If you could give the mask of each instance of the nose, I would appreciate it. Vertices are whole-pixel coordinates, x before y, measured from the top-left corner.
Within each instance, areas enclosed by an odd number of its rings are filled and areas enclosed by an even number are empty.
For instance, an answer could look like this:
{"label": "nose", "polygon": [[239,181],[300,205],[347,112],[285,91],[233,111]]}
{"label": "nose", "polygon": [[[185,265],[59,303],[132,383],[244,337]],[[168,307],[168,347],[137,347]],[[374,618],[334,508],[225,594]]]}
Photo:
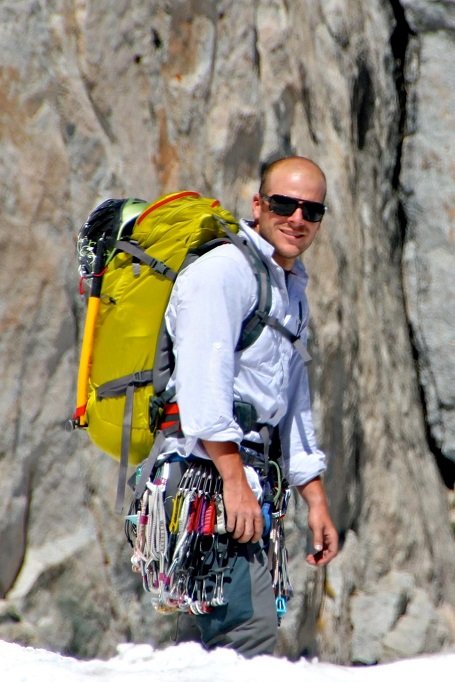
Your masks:
{"label": "nose", "polygon": [[302,206],[298,206],[288,219],[288,223],[290,221],[295,224],[299,224],[306,221],[305,220],[303,214],[303,208]]}

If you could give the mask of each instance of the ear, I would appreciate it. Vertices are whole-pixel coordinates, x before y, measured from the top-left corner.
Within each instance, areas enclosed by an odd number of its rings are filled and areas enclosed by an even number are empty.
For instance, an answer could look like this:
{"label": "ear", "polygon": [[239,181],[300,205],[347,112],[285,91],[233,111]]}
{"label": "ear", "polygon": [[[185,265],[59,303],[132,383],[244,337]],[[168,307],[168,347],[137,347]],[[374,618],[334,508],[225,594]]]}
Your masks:
{"label": "ear", "polygon": [[261,197],[259,193],[257,193],[253,196],[252,203],[252,214],[253,218],[256,223],[259,219],[261,212]]}

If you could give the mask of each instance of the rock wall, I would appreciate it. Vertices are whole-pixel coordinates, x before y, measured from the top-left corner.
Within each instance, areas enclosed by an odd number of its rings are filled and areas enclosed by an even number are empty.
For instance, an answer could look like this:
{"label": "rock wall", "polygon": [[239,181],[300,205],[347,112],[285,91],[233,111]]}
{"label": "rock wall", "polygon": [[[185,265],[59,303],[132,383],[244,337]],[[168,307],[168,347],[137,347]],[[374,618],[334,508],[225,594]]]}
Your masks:
{"label": "rock wall", "polygon": [[315,653],[329,661],[371,663],[449,647],[455,642],[455,554],[447,492],[453,482],[454,432],[454,307],[453,117],[454,6],[452,2],[359,0],[220,2],[189,0],[163,1],[3,0],[0,9],[1,252],[0,289],[1,422],[0,449],[0,637],[82,656],[110,655],[119,640],[169,642],[175,627],[174,619],[155,615],[130,568],[121,519],[112,514],[117,466],[89,445],[83,433],[67,434],[61,426],[72,412],[83,307],[78,291],[74,236],[89,211],[106,196],[153,196],[187,186],[220,198],[230,210],[246,216],[262,162],[275,156],[298,152],[316,159],[327,173],[329,211],[317,241],[305,258],[311,277],[313,381],[315,414],[321,443],[330,457],[327,486],[344,547],[327,571],[316,572],[304,565],[305,513],[298,503],[290,510],[288,533],[296,595],[281,628],[279,653],[292,657]]}
{"label": "rock wall", "polygon": [[[407,224],[406,238],[403,251],[403,276],[406,306],[416,353],[418,374],[423,393],[428,433],[433,449],[455,462],[455,419],[453,386],[455,378],[455,302],[450,293],[454,288],[453,258],[455,249],[454,220],[454,183],[455,171],[452,156],[455,146],[449,131],[453,130],[455,121],[455,75],[451,64],[455,25],[455,8],[453,3],[420,3],[404,2],[404,6],[410,29],[413,33],[406,56],[405,83],[410,92],[400,178],[403,206]],[[445,121],[441,127],[437,121]]]}

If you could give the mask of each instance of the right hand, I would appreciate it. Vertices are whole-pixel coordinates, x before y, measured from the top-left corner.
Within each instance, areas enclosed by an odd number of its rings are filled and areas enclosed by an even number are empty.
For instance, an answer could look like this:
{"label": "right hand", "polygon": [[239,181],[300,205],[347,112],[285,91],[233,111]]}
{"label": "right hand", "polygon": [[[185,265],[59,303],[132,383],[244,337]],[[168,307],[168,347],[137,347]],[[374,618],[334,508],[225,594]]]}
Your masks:
{"label": "right hand", "polygon": [[231,442],[209,441],[203,440],[205,449],[217,468],[223,481],[223,499],[226,516],[226,529],[231,533],[233,538],[241,543],[258,542],[262,535],[263,529],[263,520],[261,508],[247,480],[243,463],[237,445]]}
{"label": "right hand", "polygon": [[229,480],[223,482],[223,498],[226,515],[226,528],[238,542],[245,543],[250,541],[255,542],[259,541],[263,532],[263,518],[261,509],[259,504],[244,475],[244,481],[238,482]]}

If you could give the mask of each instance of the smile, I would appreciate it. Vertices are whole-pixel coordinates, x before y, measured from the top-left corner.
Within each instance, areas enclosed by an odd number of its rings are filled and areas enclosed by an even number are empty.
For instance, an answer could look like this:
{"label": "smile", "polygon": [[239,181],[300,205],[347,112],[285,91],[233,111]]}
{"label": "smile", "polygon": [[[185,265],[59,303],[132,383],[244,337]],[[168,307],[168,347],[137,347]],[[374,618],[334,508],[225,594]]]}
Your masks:
{"label": "smile", "polygon": [[293,230],[289,230],[281,229],[281,233],[287,238],[296,239],[301,239],[301,238],[306,236],[306,232],[297,231]]}

